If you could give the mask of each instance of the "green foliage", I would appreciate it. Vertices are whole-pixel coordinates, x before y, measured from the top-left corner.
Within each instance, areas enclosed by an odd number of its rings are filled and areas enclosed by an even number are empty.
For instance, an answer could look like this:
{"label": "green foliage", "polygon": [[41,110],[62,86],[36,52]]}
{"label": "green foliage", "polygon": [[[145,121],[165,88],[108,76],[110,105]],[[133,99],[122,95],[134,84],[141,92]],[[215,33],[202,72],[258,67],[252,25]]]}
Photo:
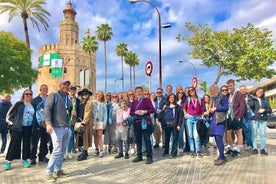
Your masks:
{"label": "green foliage", "polygon": [[239,78],[237,80],[251,80],[251,79],[259,81],[263,78],[271,78],[276,74],[275,70],[269,68],[269,66],[273,65],[276,59],[276,51],[273,45],[272,32],[266,29],[255,28],[253,24],[248,23],[246,27],[235,28],[231,31],[213,31],[205,25],[201,24],[197,26],[193,25],[190,23],[186,23],[185,26],[187,30],[192,32],[192,35],[187,35],[183,37],[180,34],[175,38],[179,41],[187,41],[189,45],[193,47],[192,51],[188,53],[196,59],[201,59],[203,64],[208,67],[218,66],[219,70],[214,84],[217,84],[222,75],[233,75]]}
{"label": "green foliage", "polygon": [[81,42],[82,46],[82,49],[86,52],[90,54],[91,57],[91,54],[97,51],[98,47],[98,41],[97,43],[96,38],[97,37],[88,35],[84,37]]}
{"label": "green foliage", "polygon": [[24,42],[20,41],[14,37],[11,33],[4,32],[0,32],[0,89],[0,93],[11,93],[15,90],[30,86],[34,82],[37,75],[37,71],[32,68],[32,64],[30,59],[31,57],[31,51]]}
{"label": "green foliage", "polygon": [[122,76],[122,91],[124,91],[124,57],[126,54],[128,50],[127,48],[127,44],[125,43],[121,43],[117,45],[116,44],[116,48],[115,50],[117,55],[120,56],[121,56],[121,60]]}
{"label": "green foliage", "polygon": [[206,94],[207,89],[207,85],[206,81],[201,81],[199,84],[199,89],[205,92],[203,93]]}

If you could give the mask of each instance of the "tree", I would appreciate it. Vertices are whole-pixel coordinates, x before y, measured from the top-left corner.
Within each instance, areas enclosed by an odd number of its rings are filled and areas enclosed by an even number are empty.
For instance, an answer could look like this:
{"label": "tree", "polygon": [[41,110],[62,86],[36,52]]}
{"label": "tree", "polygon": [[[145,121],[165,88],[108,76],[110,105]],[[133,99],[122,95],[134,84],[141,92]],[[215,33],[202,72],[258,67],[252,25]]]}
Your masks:
{"label": "tree", "polygon": [[196,59],[201,59],[203,64],[208,67],[218,66],[218,74],[213,84],[217,84],[222,75],[233,75],[239,78],[237,80],[249,80],[253,79],[258,81],[265,77],[270,78],[276,74],[275,70],[268,68],[275,62],[276,56],[276,51],[272,39],[272,33],[270,30],[266,29],[255,28],[252,24],[248,23],[246,27],[235,28],[231,31],[213,31],[205,25],[201,24],[197,26],[193,25],[190,23],[186,23],[185,26],[187,30],[192,32],[192,35],[187,35],[183,37],[180,34],[176,37],[178,41],[187,41],[189,45],[193,47],[193,50],[188,53]]}
{"label": "tree", "polygon": [[133,65],[132,69],[133,67],[133,82],[135,88],[136,85],[136,77],[135,70],[135,66],[138,66],[139,64],[139,62],[138,55],[136,60],[134,60]]}
{"label": "tree", "polygon": [[31,59],[31,49],[27,47],[26,43],[23,42],[17,39],[10,33],[4,32],[0,32],[0,89],[0,93],[11,93],[15,90],[30,86],[34,82],[37,75],[37,70],[32,69]]}
{"label": "tree", "polygon": [[117,55],[120,56],[121,56],[121,60],[122,76],[122,91],[124,91],[124,57],[126,54],[128,50],[127,48],[127,44],[123,43],[121,43],[117,45],[115,50]]}
{"label": "tree", "polygon": [[138,55],[137,54],[132,52],[133,51],[130,51],[126,53],[125,59],[125,63],[130,66],[130,88],[132,91],[132,67],[135,67],[133,66],[137,65],[136,63],[138,62],[139,63]]}
{"label": "tree", "polygon": [[35,27],[40,31],[39,27],[39,23],[41,23],[45,29],[46,31],[49,26],[47,21],[49,21],[48,15],[49,16],[51,15],[50,14],[47,10],[42,7],[42,5],[46,4],[45,0],[0,0],[0,14],[7,12],[9,12],[9,17],[8,21],[10,22],[15,16],[21,16],[23,21],[25,37],[26,42],[29,48],[30,48],[29,34],[28,31],[27,19],[29,19],[32,23],[33,27]]}
{"label": "tree", "polygon": [[97,38],[100,40],[104,42],[104,56],[105,72],[105,88],[104,90],[106,95],[107,83],[107,69],[106,52],[106,42],[111,39],[112,34],[113,36],[112,29],[109,25],[110,24],[102,24],[98,26],[97,25],[96,35],[97,33]]}
{"label": "tree", "polygon": [[[92,54],[93,54],[97,51],[98,47],[98,42],[96,41],[96,37],[94,36],[90,36],[89,34],[87,35],[83,38],[81,42],[82,46],[82,49],[89,54],[90,66],[92,66]],[[91,75],[90,73],[91,77],[90,83],[91,82],[93,81],[92,76],[92,72]],[[95,90],[94,88],[93,90]]]}

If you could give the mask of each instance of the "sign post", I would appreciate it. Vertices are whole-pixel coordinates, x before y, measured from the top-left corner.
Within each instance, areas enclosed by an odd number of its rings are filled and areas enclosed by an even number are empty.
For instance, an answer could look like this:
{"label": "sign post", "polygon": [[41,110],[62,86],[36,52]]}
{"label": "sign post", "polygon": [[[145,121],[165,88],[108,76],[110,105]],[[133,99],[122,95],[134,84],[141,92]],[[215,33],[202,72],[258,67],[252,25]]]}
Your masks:
{"label": "sign post", "polygon": [[197,77],[194,77],[192,80],[192,87],[196,89],[198,85],[198,81]]}
{"label": "sign post", "polygon": [[149,90],[151,93],[151,76],[153,69],[153,65],[151,61],[148,61],[146,64],[145,68],[145,72],[148,77],[149,75]]}

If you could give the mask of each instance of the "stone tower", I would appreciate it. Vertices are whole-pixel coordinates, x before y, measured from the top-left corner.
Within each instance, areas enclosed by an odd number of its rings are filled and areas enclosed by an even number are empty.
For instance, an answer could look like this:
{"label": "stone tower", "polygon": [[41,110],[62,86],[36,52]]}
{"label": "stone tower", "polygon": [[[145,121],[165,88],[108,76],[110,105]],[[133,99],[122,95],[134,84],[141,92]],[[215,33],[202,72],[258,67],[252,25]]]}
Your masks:
{"label": "stone tower", "polygon": [[38,87],[42,84],[47,84],[49,87],[49,92],[55,92],[59,88],[59,84],[62,79],[66,79],[70,80],[72,85],[79,85],[83,88],[87,88],[91,90],[95,95],[96,85],[96,55],[97,54],[93,53],[90,61],[89,54],[82,50],[79,41],[79,25],[75,20],[76,12],[73,8],[70,0],[66,7],[63,11],[64,15],[64,19],[60,22],[60,30],[59,43],[50,44],[44,45],[39,49],[39,62]]}

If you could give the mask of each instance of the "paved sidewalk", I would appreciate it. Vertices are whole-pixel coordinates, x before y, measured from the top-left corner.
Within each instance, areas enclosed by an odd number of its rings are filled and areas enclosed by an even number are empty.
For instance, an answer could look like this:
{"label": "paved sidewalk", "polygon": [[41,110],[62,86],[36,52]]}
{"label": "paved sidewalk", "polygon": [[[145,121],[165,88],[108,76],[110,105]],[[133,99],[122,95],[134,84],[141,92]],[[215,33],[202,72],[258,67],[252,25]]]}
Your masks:
{"label": "paved sidewalk", "polygon": [[[123,158],[119,159],[114,159],[114,155],[107,155],[102,158],[91,156],[94,150],[89,150],[89,156],[87,160],[79,162],[74,159],[64,161],[63,169],[71,176],[64,178],[60,178],[54,183],[75,184],[84,184],[88,183],[103,184],[137,183],[154,184],[176,183],[217,184],[246,184],[269,184],[276,183],[276,130],[274,130],[269,138],[268,136],[267,145],[269,156],[257,155],[252,155],[248,152],[244,152],[243,156],[236,158],[228,157],[228,161],[225,165],[219,166],[214,166],[215,152],[213,148],[209,148],[210,156],[205,156],[202,158],[192,158],[188,155],[181,153],[179,157],[172,159],[162,157],[162,149],[154,149],[154,163],[149,165],[145,165],[145,161],[137,163],[130,162],[134,157],[133,155],[127,160]],[[23,168],[22,161],[16,161],[12,162],[12,169],[8,171],[4,171],[3,167],[5,162],[4,158],[0,158],[0,183],[7,184],[34,184],[47,183],[44,179],[46,164],[38,164],[30,168]]]}

